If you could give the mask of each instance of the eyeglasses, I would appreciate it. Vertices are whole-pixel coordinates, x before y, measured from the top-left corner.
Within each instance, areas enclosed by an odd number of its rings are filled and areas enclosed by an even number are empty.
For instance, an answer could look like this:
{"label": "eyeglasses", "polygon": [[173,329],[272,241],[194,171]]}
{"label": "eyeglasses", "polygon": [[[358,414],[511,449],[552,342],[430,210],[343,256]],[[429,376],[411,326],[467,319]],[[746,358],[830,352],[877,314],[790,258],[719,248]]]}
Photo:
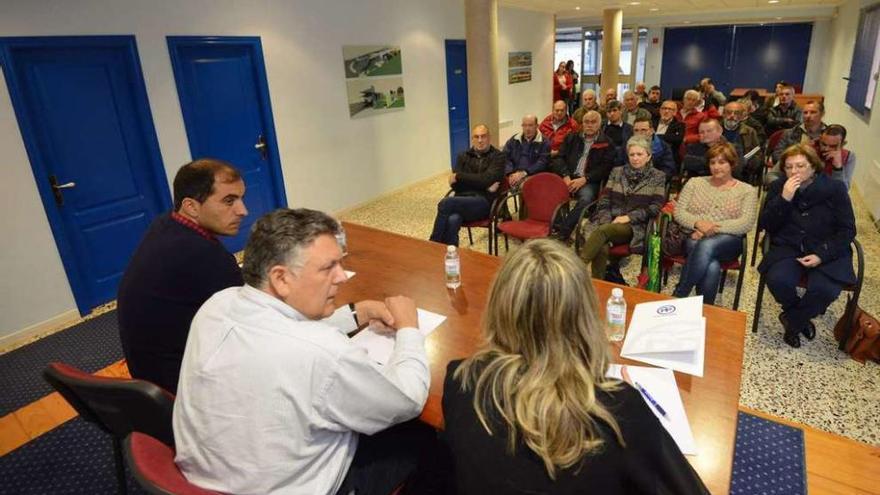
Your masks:
{"label": "eyeglasses", "polygon": [[783,167],[785,171],[800,170],[804,170],[810,167],[810,163],[797,163],[795,164],[790,164],[792,165],[787,164]]}
{"label": "eyeglasses", "polygon": [[675,107],[661,107],[660,110],[667,110],[674,111],[678,109]]}

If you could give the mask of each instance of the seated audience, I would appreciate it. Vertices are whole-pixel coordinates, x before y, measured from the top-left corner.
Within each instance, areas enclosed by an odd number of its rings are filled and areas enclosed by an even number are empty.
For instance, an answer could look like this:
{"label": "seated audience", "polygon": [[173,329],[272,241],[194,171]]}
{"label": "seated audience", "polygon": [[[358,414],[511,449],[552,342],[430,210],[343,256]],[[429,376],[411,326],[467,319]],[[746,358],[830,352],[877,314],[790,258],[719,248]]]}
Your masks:
{"label": "seated audience", "polygon": [[628,161],[625,165],[613,169],[605,189],[597,202],[591,221],[596,227],[588,236],[580,254],[583,260],[592,267],[592,277],[601,279],[605,276],[609,255],[609,246],[628,243],[632,253],[643,253],[648,221],[657,216],[665,200],[666,175],[651,165],[651,146],[647,140],[639,135],[629,140],[626,146]]}
{"label": "seated audience", "polygon": [[782,129],[790,129],[800,124],[802,120],[802,114],[794,99],[794,88],[790,85],[786,84],[777,90],[777,95],[778,103],[769,110],[767,117],[766,132],[769,137],[776,131]]}
{"label": "seated audience", "polygon": [[823,130],[818,143],[818,151],[824,162],[825,166],[824,172],[833,178],[841,181],[845,183],[848,190],[851,186],[852,179],[856,165],[856,159],[855,152],[844,147],[846,143],[846,128],[838,124],[833,124],[828,126]]}
{"label": "seated audience", "polygon": [[683,123],[685,129],[683,142],[686,144],[695,143],[700,140],[699,133],[699,124],[708,117],[717,118],[718,114],[714,107],[709,110],[704,111],[701,94],[697,91],[692,89],[686,91],[684,95],[681,110],[675,115],[677,120]]}
{"label": "seated audience", "polygon": [[576,226],[582,212],[596,197],[601,184],[607,180],[616,159],[617,152],[615,147],[605,135],[601,133],[601,117],[597,111],[587,111],[583,118],[580,132],[569,134],[561,147],[559,155],[551,161],[551,171],[562,177],[568,187],[571,194],[577,201],[575,206],[558,227],[558,235],[561,240],[567,241]]}
{"label": "seated audience", "polygon": [[553,105],[551,114],[547,115],[540,124],[539,129],[544,139],[549,142],[551,156],[556,156],[562,142],[569,133],[577,130],[578,123],[568,116],[567,111],[567,106],[564,101],[558,100]]}
{"label": "seated audience", "polygon": [[712,106],[716,108],[721,108],[727,103],[727,99],[723,93],[716,88],[713,80],[707,77],[702,79],[700,83],[700,87],[706,106]]}
{"label": "seated audience", "polygon": [[768,171],[764,182],[768,185],[783,175],[779,158],[791,145],[801,143],[817,149],[819,137],[826,125],[822,120],[824,113],[824,105],[820,103],[811,101],[804,105],[802,112],[803,122],[792,128],[784,131],[779,141],[772,151],[774,166]]}
{"label": "seated audience", "polygon": [[733,174],[738,158],[735,148],[730,143],[720,143],[711,147],[706,154],[711,175],[707,177],[696,177],[686,182],[678,198],[674,213],[674,219],[689,236],[685,241],[684,250],[688,258],[682,268],[680,280],[673,294],[677,297],[687,297],[696,286],[698,295],[702,293],[704,304],[714,304],[721,277],[721,263],[734,260],[742,254],[742,239],[755,223],[757,195],[755,188],[734,178]]}
{"label": "seated audience", "polygon": [[463,223],[489,218],[491,205],[498,193],[500,181],[504,179],[504,172],[507,158],[504,153],[491,145],[488,127],[482,124],[474,127],[472,131],[471,148],[459,154],[456,160],[455,170],[449,177],[449,183],[455,195],[445,197],[438,203],[436,216],[430,240],[450,245],[459,245],[459,231]]}
{"label": "seated audience", "polygon": [[651,87],[646,98],[639,103],[640,107],[648,110],[654,120],[656,120],[660,117],[661,97],[661,88],[655,85]]}
{"label": "seated audience", "polygon": [[[335,310],[334,296],[347,278],[341,264],[343,255],[334,236],[340,231],[338,222],[324,213],[305,209],[280,209],[263,216],[255,224],[245,250],[243,273],[246,285],[223,290],[208,299],[195,316],[187,344],[173,416],[177,464],[187,480],[203,488],[228,493],[389,493],[414,470],[420,450],[431,443],[432,429],[416,423],[385,429],[418,416],[427,400],[430,376],[423,335],[417,328],[417,311],[413,300],[398,295],[382,301],[364,301]],[[345,334],[370,323],[386,325],[393,334],[394,348],[386,366],[377,364]]]}
{"label": "seated audience", "polygon": [[174,210],[155,219],[132,256],[120,283],[117,302],[120,338],[124,355],[132,377],[152,382],[172,393],[176,393],[181,363],[192,320],[200,306],[217,291],[243,284],[241,272],[235,258],[216,237],[236,235],[247,211],[243,200],[245,185],[239,172],[233,165],[220,160],[205,158],[188,163],[177,172],[173,184]]}
{"label": "seated audience", "polygon": [[618,101],[618,96],[616,87],[611,87],[606,90],[604,94],[603,108],[604,110],[609,102],[614,101]]}
{"label": "seated audience", "polygon": [[[850,245],[856,234],[854,214],[845,184],[824,174],[825,165],[812,147],[804,144],[795,144],[784,151],[780,158],[786,175],[771,184],[767,193],[766,203],[761,212],[758,227],[766,232],[770,240],[770,247],[757,269],[765,276],[767,287],[782,307],[779,318],[784,328],[784,342],[793,347],[799,347],[801,334],[811,341],[815,336],[816,330],[811,320],[824,312],[838,296],[843,286],[855,283],[856,278],[852,265],[852,254]],[[801,297],[798,293],[798,284],[806,279],[806,290]]]}
{"label": "seated audience", "polygon": [[510,188],[519,185],[526,176],[545,171],[548,167],[550,150],[549,144],[538,131],[538,118],[533,115],[525,115],[521,123],[522,133],[518,135],[514,134],[507,142],[504,147],[507,163],[505,167],[505,172]]}
{"label": "seated audience", "polygon": [[737,144],[744,154],[757,150],[742,164],[734,169],[734,173],[736,177],[751,183],[762,173],[764,165],[764,156],[761,143],[755,130],[744,123],[746,116],[745,107],[738,101],[733,101],[726,104],[723,111],[723,136],[728,142]]}
{"label": "seated audience", "polygon": [[579,126],[582,121],[584,114],[588,111],[592,110],[601,112],[601,108],[598,103],[595,91],[591,89],[587,89],[583,91],[581,101],[581,106],[573,113],[572,118]]}
{"label": "seated audience", "polygon": [[704,484],[637,391],[628,384],[606,377],[611,357],[597,298],[585,268],[568,248],[549,240],[531,240],[506,257],[491,288],[482,328],[485,343],[473,357],[448,364],[443,395],[444,439],[451,455],[455,492],[464,495],[503,494],[560,494],[593,493],[608,495],[641,493],[709,494]]}
{"label": "seated audience", "polygon": [[653,166],[659,170],[665,173],[668,179],[677,174],[678,168],[675,162],[674,154],[668,144],[659,137],[655,135],[652,122],[649,118],[638,118],[633,125],[633,131],[634,135],[643,137],[651,143],[651,150]]}
{"label": "seated audience", "polygon": [[665,100],[660,107],[660,116],[654,122],[655,134],[661,137],[670,147],[673,153],[677,166],[680,165],[681,159],[680,151],[683,143],[685,130],[683,122],[675,118],[679,108],[674,100]]}
{"label": "seated audience", "polygon": [[638,103],[642,103],[648,99],[648,95],[646,91],[646,85],[642,80],[636,83],[634,91],[635,96],[637,97]]}
{"label": "seated audience", "polygon": [[574,84],[570,73],[566,68],[566,62],[560,62],[558,69],[554,72],[553,83],[553,102],[560,101],[567,102],[570,98]]}
{"label": "seated audience", "polygon": [[643,118],[650,119],[651,115],[650,112],[640,107],[638,98],[634,92],[627,90],[624,94],[623,103],[622,120],[631,126],[637,118]]}
{"label": "seated audience", "polygon": [[[727,142],[723,135],[723,127],[716,118],[707,118],[699,124],[699,142],[690,144],[686,146],[685,153],[682,164],[683,173],[689,177],[702,176],[710,175],[706,155],[709,148],[718,143]],[[732,143],[736,149],[738,157],[742,157],[742,149],[739,143]]]}

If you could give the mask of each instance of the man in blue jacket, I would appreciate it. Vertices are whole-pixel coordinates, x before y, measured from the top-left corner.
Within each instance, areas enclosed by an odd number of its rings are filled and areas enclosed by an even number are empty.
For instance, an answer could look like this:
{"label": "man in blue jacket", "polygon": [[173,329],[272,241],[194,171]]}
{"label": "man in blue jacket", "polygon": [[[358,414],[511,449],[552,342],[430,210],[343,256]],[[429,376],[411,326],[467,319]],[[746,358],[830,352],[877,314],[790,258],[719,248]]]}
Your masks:
{"label": "man in blue jacket", "polygon": [[505,174],[511,188],[518,186],[526,177],[547,170],[550,152],[549,142],[544,140],[542,135],[538,131],[538,118],[534,115],[525,115],[521,121],[522,133],[513,135],[504,146],[503,150],[508,159],[505,168]]}
{"label": "man in blue jacket", "polygon": [[633,133],[643,137],[650,141],[652,145],[652,163],[655,168],[665,173],[667,177],[667,181],[677,173],[677,168],[672,151],[668,144],[659,137],[655,135],[652,120],[649,118],[637,118],[633,125]]}

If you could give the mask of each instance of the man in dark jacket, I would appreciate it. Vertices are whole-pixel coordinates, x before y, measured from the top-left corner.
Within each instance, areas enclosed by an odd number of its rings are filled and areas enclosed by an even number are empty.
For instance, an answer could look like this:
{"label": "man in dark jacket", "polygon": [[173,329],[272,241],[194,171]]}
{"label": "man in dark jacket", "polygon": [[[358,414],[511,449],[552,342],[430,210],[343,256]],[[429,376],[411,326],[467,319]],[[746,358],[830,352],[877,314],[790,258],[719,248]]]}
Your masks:
{"label": "man in dark jacket", "polygon": [[551,171],[562,177],[568,187],[572,197],[577,199],[576,205],[558,227],[558,235],[560,239],[567,241],[576,226],[582,212],[597,196],[600,186],[608,177],[616,159],[617,151],[613,143],[601,132],[601,115],[595,111],[589,111],[583,115],[581,132],[569,134],[563,142],[558,155],[551,162]]}
{"label": "man in dark jacket", "polygon": [[504,153],[491,145],[488,127],[480,123],[472,129],[472,147],[458,155],[454,172],[448,178],[455,195],[445,197],[438,204],[438,210],[430,240],[450,245],[458,245],[459,241],[458,233],[462,223],[487,218],[490,213],[491,204],[497,194],[504,176],[506,157]]}
{"label": "man in dark jacket", "polygon": [[797,105],[794,99],[794,89],[792,85],[784,84],[777,91],[778,104],[770,109],[767,116],[767,123],[765,129],[768,137],[778,130],[792,128],[798,125],[802,122],[802,114],[801,110]]}
{"label": "man in dark jacket", "polygon": [[174,211],[154,220],[132,257],[120,284],[117,301],[120,336],[125,357],[132,377],[150,381],[175,394],[180,368],[192,318],[204,302],[215,293],[229,287],[243,285],[242,275],[235,259],[217,239],[217,235],[230,236],[237,234],[247,210],[243,202],[245,186],[240,174],[231,164],[216,159],[200,159],[183,166],[173,180]]}
{"label": "man in dark jacket", "polygon": [[675,118],[678,108],[677,103],[672,100],[666,100],[661,105],[659,118],[654,120],[654,125],[655,135],[660,136],[669,146],[673,153],[676,165],[680,166],[682,156],[681,153],[681,146],[684,139],[685,128],[683,123]]}
{"label": "man in dark jacket", "polygon": [[550,145],[538,131],[538,118],[534,115],[525,115],[521,121],[522,133],[511,137],[505,145],[503,150],[507,158],[505,173],[510,187],[515,187],[529,175],[533,175],[546,170],[549,163]]}
{"label": "man in dark jacket", "polygon": [[[687,177],[704,176],[710,175],[709,168],[706,158],[706,154],[710,147],[721,142],[727,142],[723,135],[723,127],[717,119],[713,118],[706,118],[699,125],[699,142],[687,145],[682,165],[682,171]],[[740,159],[740,164],[742,161],[743,153],[741,144],[737,142],[732,143],[735,148]]]}

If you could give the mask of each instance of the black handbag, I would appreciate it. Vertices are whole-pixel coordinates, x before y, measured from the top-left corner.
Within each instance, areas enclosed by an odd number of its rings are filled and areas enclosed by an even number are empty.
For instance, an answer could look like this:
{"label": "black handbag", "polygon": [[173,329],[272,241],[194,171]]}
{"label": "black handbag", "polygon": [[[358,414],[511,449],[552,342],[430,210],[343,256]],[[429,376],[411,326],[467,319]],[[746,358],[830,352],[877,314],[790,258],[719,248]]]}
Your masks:
{"label": "black handbag", "polygon": [[661,240],[661,250],[664,255],[669,256],[678,256],[684,253],[684,241],[690,234],[686,229],[679,224],[669,214],[666,226],[665,234]]}

